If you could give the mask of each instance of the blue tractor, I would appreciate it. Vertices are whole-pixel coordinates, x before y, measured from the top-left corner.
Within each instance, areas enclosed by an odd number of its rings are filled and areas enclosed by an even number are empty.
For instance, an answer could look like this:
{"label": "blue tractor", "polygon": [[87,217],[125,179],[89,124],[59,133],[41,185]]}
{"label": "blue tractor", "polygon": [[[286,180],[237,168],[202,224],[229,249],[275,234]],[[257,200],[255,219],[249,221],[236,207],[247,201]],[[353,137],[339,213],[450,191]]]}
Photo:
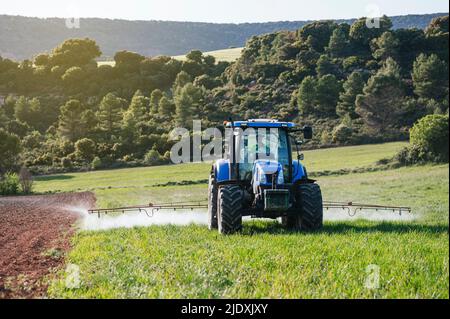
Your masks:
{"label": "blue tractor", "polygon": [[[309,179],[305,167],[301,164],[302,156],[299,152],[299,146],[303,143],[295,140],[292,133],[297,132],[302,132],[305,139],[312,139],[312,127],[297,128],[294,123],[271,120],[249,120],[247,121],[228,121],[225,125],[232,133],[225,151],[224,159],[217,160],[212,167],[209,179],[208,198],[208,223],[210,229],[216,229],[223,234],[231,234],[241,230],[243,216],[250,216],[256,218],[281,218],[283,224],[286,228],[298,230],[317,230],[323,227],[323,204],[320,186],[313,180]],[[297,151],[297,159],[292,158],[294,144]]]}

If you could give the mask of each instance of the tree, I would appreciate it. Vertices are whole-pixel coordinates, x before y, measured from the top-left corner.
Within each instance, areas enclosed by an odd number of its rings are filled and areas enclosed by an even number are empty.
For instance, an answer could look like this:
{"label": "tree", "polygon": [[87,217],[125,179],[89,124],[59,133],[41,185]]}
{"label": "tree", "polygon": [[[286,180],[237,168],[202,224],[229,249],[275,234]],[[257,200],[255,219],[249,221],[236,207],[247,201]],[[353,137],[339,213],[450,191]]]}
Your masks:
{"label": "tree", "polygon": [[317,64],[316,71],[318,76],[321,77],[328,74],[334,74],[336,70],[335,65],[325,53],[323,56],[322,54],[317,62]]}
{"label": "tree", "polygon": [[342,88],[341,84],[339,82],[334,75],[329,74],[319,78],[317,82],[316,93],[316,104],[315,108],[317,113],[325,115],[332,116],[336,114],[336,106],[339,98],[339,94]]}
{"label": "tree", "polygon": [[348,41],[348,36],[343,29],[344,28],[337,27],[333,32],[328,45],[327,52],[333,57],[340,57],[344,55],[347,51],[349,40]]}
{"label": "tree", "polygon": [[156,89],[152,91],[150,99],[150,110],[151,114],[156,114],[158,113],[159,103],[163,95],[162,91],[158,89]]}
{"label": "tree", "polygon": [[142,132],[141,128],[146,120],[148,120],[149,99],[142,95],[142,93],[138,90],[133,97],[130,105],[127,111],[125,111],[123,115],[122,126],[122,136],[127,144],[132,144],[138,139]]}
{"label": "tree", "polygon": [[355,105],[356,99],[358,95],[363,93],[363,89],[365,84],[364,78],[361,72],[352,72],[343,85],[343,90],[339,97],[339,103],[337,104],[336,113],[341,117],[349,116],[352,118],[356,118]]}
{"label": "tree", "polygon": [[175,111],[175,107],[171,101],[164,95],[161,99],[159,103],[159,114],[166,117],[171,118],[173,114]]}
{"label": "tree", "polygon": [[397,124],[399,118],[402,114],[402,108],[404,97],[404,86],[400,74],[400,70],[397,64],[392,58],[388,58],[381,69],[369,79],[363,90],[363,94],[358,95],[356,99],[356,113],[361,116],[367,126],[379,133],[385,133],[387,129],[391,128]]}
{"label": "tree", "polygon": [[432,115],[428,115],[418,121],[413,127],[410,132],[410,144],[419,148],[433,156],[439,158],[439,160],[448,161],[449,159],[449,119],[448,115],[439,115],[436,114]]}
{"label": "tree", "polygon": [[82,85],[86,76],[86,72],[80,67],[72,67],[68,69],[67,69],[61,78],[64,86],[69,92],[77,92],[77,91]]}
{"label": "tree", "polygon": [[21,145],[19,137],[17,135],[11,134],[4,130],[0,128],[0,173],[4,173],[9,170],[13,168],[17,163],[19,155],[21,151]]}
{"label": "tree", "polygon": [[323,52],[325,48],[329,43],[332,33],[337,26],[336,22],[330,21],[319,21],[310,23],[302,27],[298,32],[300,40],[303,42],[307,42],[312,48],[318,52]]}
{"label": "tree", "polygon": [[84,126],[82,120],[82,114],[84,110],[84,106],[77,100],[69,100],[65,105],[61,107],[61,114],[59,118],[59,125],[58,130],[60,135],[68,139],[73,142],[81,138],[84,134]]}
{"label": "tree", "polygon": [[316,88],[317,82],[315,78],[311,76],[306,76],[303,80],[299,88],[297,102],[300,114],[305,115],[311,114],[314,111],[316,95]]}
{"label": "tree", "polygon": [[33,113],[31,109],[30,101],[26,98],[26,97],[22,96],[17,99],[17,100],[14,107],[14,115],[17,120],[28,124],[33,118]]}
{"label": "tree", "polygon": [[221,84],[220,80],[212,77],[206,74],[203,74],[203,75],[196,77],[194,81],[194,85],[199,87],[203,87],[209,90],[211,90],[216,87],[220,86]]}
{"label": "tree", "polygon": [[399,44],[400,45],[399,41],[393,32],[388,31],[383,33],[380,37],[372,40],[371,45],[374,58],[380,60],[384,60],[389,57],[396,58],[398,55]]}
{"label": "tree", "polygon": [[64,66],[66,69],[75,66],[81,67],[93,61],[97,58],[101,56],[101,52],[98,46],[95,41],[85,38],[87,39],[71,39],[67,40],[58,47],[54,49],[50,57],[50,61],[53,66]]}
{"label": "tree", "polygon": [[201,51],[197,50],[192,50],[186,55],[186,59],[190,61],[192,61],[201,64],[202,62],[203,57],[203,53]]}
{"label": "tree", "polygon": [[96,146],[94,141],[90,139],[86,138],[85,138],[78,140],[75,144],[75,152],[76,156],[82,160],[87,162],[91,162],[94,158],[96,154]]}
{"label": "tree", "polygon": [[4,110],[2,109],[4,108],[0,108],[0,129],[8,127],[7,126],[7,124],[9,121],[8,117],[6,115]]}
{"label": "tree", "polygon": [[420,97],[425,98],[439,100],[443,99],[448,96],[449,90],[448,65],[443,61],[439,59],[437,55],[433,54],[429,56],[422,54],[416,59],[413,65],[412,77],[414,86],[414,93]]}
{"label": "tree", "polygon": [[145,60],[145,57],[137,53],[126,51],[119,51],[114,55],[115,66],[124,72],[135,72],[139,71],[140,63]]}
{"label": "tree", "polygon": [[47,54],[38,54],[34,59],[34,64],[37,66],[44,66],[44,67],[49,65],[50,63],[50,56]]}
{"label": "tree", "polygon": [[176,92],[176,90],[179,89],[183,88],[185,85],[192,82],[192,79],[190,75],[184,71],[181,71],[176,77],[175,82],[174,80],[173,90],[175,94]]}
{"label": "tree", "polygon": [[203,97],[202,90],[191,83],[188,83],[180,90],[178,92],[174,97],[176,109],[176,113],[175,118],[178,125],[185,127],[191,127],[191,121],[195,114],[195,118],[199,116],[199,107]]}
{"label": "tree", "polygon": [[449,29],[449,17],[447,14],[446,16],[438,17],[432,19],[432,20],[425,30],[426,35],[429,36],[438,36],[447,34],[448,37]]}
{"label": "tree", "polygon": [[367,47],[372,40],[373,39],[378,37],[386,31],[392,28],[392,21],[388,17],[384,15],[384,16],[379,18],[379,27],[375,26],[369,28],[367,24],[368,18],[364,17],[357,20],[353,23],[350,29],[349,35],[351,40],[356,44],[363,47]]}
{"label": "tree", "polygon": [[99,126],[102,131],[108,135],[107,139],[109,139],[113,136],[119,132],[123,116],[122,112],[126,101],[118,97],[112,93],[108,93],[102,100],[99,106],[99,109],[97,113],[97,117],[99,122]]}

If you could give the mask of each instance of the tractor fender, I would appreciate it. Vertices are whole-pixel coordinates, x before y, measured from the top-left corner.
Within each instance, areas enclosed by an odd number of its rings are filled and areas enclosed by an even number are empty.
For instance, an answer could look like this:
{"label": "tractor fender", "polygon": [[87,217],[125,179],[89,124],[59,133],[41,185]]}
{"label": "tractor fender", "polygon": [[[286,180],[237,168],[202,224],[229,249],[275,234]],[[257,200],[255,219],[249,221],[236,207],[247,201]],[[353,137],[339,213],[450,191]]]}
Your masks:
{"label": "tractor fender", "polygon": [[231,180],[231,177],[230,160],[220,159],[219,161],[218,159],[214,165],[214,172],[216,180],[219,183],[229,181]]}
{"label": "tractor fender", "polygon": [[298,160],[294,160],[293,163],[293,168],[292,172],[293,176],[293,183],[297,182],[308,177],[306,175],[306,170],[302,164]]}

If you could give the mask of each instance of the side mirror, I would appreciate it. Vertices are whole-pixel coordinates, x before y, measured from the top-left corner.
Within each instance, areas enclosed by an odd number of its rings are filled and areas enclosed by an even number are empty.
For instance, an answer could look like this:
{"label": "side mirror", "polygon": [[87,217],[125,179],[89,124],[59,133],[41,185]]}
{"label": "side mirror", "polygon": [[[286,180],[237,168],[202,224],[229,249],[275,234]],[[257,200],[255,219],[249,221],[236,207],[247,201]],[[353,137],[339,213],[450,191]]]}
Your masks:
{"label": "side mirror", "polygon": [[313,135],[313,132],[312,127],[308,126],[304,126],[302,130],[303,132],[304,137],[307,141],[308,140],[312,139]]}

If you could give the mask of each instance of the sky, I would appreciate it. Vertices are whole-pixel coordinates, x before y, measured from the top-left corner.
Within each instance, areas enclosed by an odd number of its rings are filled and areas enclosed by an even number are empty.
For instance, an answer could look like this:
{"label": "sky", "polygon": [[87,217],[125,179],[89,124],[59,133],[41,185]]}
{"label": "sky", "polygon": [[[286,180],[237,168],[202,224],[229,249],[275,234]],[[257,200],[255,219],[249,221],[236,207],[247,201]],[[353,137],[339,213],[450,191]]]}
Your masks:
{"label": "sky", "polygon": [[219,0],[129,0],[125,1],[95,0],[1,0],[0,14],[19,15],[37,17],[95,17],[115,19],[140,20],[189,21],[200,22],[231,23],[283,21],[353,18],[362,16],[397,15],[449,12],[449,4],[447,0]]}

